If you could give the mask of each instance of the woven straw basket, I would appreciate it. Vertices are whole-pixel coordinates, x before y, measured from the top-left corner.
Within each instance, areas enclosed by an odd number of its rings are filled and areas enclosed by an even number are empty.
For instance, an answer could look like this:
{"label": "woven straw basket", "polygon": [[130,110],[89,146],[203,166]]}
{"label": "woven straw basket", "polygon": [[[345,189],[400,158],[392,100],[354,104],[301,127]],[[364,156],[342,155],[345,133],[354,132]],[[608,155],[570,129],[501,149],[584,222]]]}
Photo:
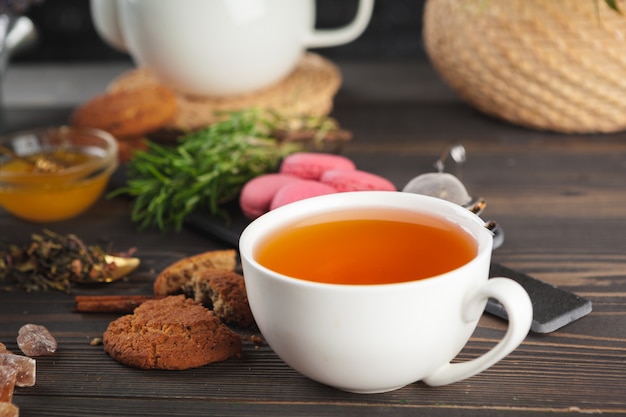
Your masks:
{"label": "woven straw basket", "polygon": [[[626,14],[619,14],[609,8],[603,0],[483,0],[427,0],[424,12],[424,40],[427,53],[439,74],[461,98],[482,112],[529,128],[576,133],[611,132],[626,130]],[[622,11],[626,10],[626,0],[617,0]]]}

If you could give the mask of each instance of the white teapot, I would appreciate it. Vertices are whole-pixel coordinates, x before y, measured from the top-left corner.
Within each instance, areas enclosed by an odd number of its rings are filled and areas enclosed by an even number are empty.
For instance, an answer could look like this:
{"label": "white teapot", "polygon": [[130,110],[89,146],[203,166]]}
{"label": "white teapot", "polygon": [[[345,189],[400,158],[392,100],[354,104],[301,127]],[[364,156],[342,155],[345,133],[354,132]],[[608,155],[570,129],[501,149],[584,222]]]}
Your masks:
{"label": "white teapot", "polygon": [[129,53],[137,65],[148,67],[162,83],[181,93],[198,96],[224,96],[242,94],[261,89],[279,81],[294,69],[306,48],[335,46],[351,42],[362,33],[370,21],[374,0],[360,0],[357,13],[353,21],[344,27],[330,30],[318,30],[314,29],[316,0],[90,0],[92,17],[96,30],[103,39],[114,47]]}

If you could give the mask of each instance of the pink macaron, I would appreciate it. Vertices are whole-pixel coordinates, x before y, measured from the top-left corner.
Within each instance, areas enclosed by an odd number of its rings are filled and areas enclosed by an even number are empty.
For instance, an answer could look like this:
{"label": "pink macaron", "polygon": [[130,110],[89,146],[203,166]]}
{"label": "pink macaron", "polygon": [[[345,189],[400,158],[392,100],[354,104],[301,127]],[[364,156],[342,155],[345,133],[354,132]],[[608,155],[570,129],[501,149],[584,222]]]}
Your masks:
{"label": "pink macaron", "polygon": [[280,188],[276,193],[270,205],[270,210],[277,208],[290,203],[312,197],[334,193],[338,192],[333,187],[314,180],[307,180],[301,179],[301,180],[287,184]]}
{"label": "pink macaron", "polygon": [[333,169],[324,172],[319,181],[334,188],[339,192],[354,191],[397,191],[395,185],[388,180],[378,175],[360,170]]}
{"label": "pink macaron", "polygon": [[355,165],[353,161],[346,157],[338,155],[325,153],[305,152],[299,152],[287,156],[283,161],[280,168],[281,173],[293,175],[305,179],[318,180],[324,172],[333,169],[355,170]]}
{"label": "pink macaron", "polygon": [[239,203],[243,213],[248,219],[254,219],[269,211],[271,202],[278,190],[287,184],[294,182],[301,181],[301,179],[292,175],[277,173],[271,173],[259,176],[252,179],[245,184],[240,194]]}

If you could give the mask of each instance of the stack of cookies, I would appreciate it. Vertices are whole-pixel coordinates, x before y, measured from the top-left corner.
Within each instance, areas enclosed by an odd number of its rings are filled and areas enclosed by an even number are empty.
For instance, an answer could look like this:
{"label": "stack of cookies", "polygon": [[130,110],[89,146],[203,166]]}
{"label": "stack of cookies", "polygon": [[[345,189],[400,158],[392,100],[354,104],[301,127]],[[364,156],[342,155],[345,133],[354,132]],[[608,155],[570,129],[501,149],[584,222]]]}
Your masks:
{"label": "stack of cookies", "polygon": [[248,302],[243,276],[235,272],[236,262],[236,250],[206,252],[183,259],[169,266],[160,273],[154,283],[154,293],[157,298],[143,303],[130,314],[125,315],[110,323],[103,336],[104,349],[113,358],[126,365],[143,369],[155,369],[178,370],[193,368],[224,360],[240,354],[242,349],[242,338],[226,324],[239,328],[248,328],[255,324]]}
{"label": "stack of cookies", "polygon": [[124,74],[112,81],[106,92],[79,106],[72,115],[71,124],[102,129],[116,137],[120,143],[120,156],[122,160],[129,160],[132,150],[143,147],[142,141],[147,136],[172,138],[181,134],[203,128],[219,120],[221,113],[256,108],[271,110],[288,115],[326,116],[332,111],[333,99],[341,84],[341,75],[339,69],[330,61],[316,54],[308,52],[304,55],[293,72],[280,82],[263,90],[243,95],[230,97],[196,97],[177,93],[163,85],[159,81],[147,68],[138,68]]}

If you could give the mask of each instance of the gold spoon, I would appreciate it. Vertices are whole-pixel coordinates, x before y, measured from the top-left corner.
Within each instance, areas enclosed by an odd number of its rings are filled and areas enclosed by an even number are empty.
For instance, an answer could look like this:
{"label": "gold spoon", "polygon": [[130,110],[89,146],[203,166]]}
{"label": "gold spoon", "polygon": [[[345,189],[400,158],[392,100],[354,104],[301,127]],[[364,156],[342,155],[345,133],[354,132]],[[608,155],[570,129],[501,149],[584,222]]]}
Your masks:
{"label": "gold spoon", "polygon": [[73,281],[80,284],[90,284],[111,283],[119,280],[125,277],[134,271],[140,264],[140,259],[133,257],[122,257],[105,254],[104,259],[107,264],[114,264],[115,266],[111,272],[103,273],[102,276],[90,277],[83,279],[77,279]]}
{"label": "gold spoon", "polygon": [[108,263],[114,263],[117,267],[109,277],[103,277],[98,281],[101,282],[110,283],[119,280],[124,277],[133,272],[140,264],[140,259],[133,257],[119,257],[111,255],[105,255],[105,261]]}

